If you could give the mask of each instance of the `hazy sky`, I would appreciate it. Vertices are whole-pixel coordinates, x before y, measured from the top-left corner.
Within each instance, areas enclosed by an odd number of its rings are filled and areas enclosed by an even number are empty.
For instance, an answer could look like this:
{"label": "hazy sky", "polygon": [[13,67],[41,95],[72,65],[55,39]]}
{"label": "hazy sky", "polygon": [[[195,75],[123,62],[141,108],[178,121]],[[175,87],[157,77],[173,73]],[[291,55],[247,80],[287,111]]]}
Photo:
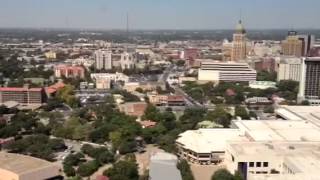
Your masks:
{"label": "hazy sky", "polygon": [[320,0],[0,0],[0,27],[32,27],[79,28],[126,29],[126,13],[129,12],[130,26],[131,29],[233,29],[240,15],[240,8],[242,11],[242,18],[246,27],[252,29],[275,28],[320,28]]}

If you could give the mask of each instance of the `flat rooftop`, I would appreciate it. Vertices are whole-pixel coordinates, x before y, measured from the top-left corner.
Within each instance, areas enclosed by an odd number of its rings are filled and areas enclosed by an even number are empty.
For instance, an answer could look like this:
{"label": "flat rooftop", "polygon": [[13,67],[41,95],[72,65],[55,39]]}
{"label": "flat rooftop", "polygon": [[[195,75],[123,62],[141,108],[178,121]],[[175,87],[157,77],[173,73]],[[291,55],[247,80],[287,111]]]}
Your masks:
{"label": "flat rooftop", "polygon": [[51,168],[58,169],[53,163],[40,159],[29,156],[24,155],[1,152],[0,153],[0,169],[3,169],[14,173],[19,175],[22,174],[28,173],[33,171],[47,168]]}
{"label": "flat rooftop", "polygon": [[289,106],[285,105],[275,110],[275,112],[276,114],[287,120],[301,120],[308,121],[320,127],[320,106]]}
{"label": "flat rooftop", "polygon": [[234,125],[243,131],[250,140],[255,141],[320,141],[320,128],[311,123],[307,121],[302,121],[280,120],[248,120],[244,121],[243,120],[239,121],[233,121]]}
{"label": "flat rooftop", "polygon": [[244,137],[239,130],[240,129],[228,129],[219,128],[215,129],[208,129],[190,130],[183,133],[179,135],[179,138],[175,141],[180,144],[186,149],[188,149],[198,153],[224,152],[225,150],[226,145],[227,141],[232,140],[247,141],[247,138]]}

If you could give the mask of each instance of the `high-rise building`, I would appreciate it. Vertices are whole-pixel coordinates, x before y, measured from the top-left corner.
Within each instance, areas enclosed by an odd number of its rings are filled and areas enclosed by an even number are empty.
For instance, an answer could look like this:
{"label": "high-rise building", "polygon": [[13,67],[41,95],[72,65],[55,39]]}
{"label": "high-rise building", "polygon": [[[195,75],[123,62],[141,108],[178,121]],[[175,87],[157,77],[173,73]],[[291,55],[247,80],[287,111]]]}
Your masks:
{"label": "high-rise building", "polygon": [[241,20],[240,20],[236,28],[236,32],[233,35],[233,40],[231,54],[231,60],[233,61],[237,61],[246,59],[247,51],[247,46],[246,31],[243,25]]}
{"label": "high-rise building", "polygon": [[301,58],[293,57],[281,57],[281,58],[278,64],[278,68],[277,81],[286,80],[291,80],[298,81],[299,83],[301,76],[301,68],[302,60]]}
{"label": "high-rise building", "polygon": [[300,89],[299,87],[298,101],[300,102],[304,100],[308,100],[312,105],[320,105],[320,57],[311,57],[307,58],[303,58],[301,72]]}
{"label": "high-rise building", "polygon": [[281,46],[282,44],[282,51],[283,55],[292,56],[300,57],[303,56],[304,49],[303,45],[303,41],[298,36],[296,31],[290,31],[289,30],[287,39],[282,41]]}
{"label": "high-rise building", "polygon": [[7,102],[14,101],[22,105],[39,105],[43,104],[46,100],[46,96],[45,92],[43,88],[39,88],[17,87],[1,87],[0,90],[0,104],[6,103]]}
{"label": "high-rise building", "polygon": [[121,54],[120,65],[121,65],[121,69],[130,69],[134,68],[136,62],[136,58],[135,58],[134,54],[126,52],[125,52]]}
{"label": "high-rise building", "polygon": [[306,56],[308,55],[310,51],[313,47],[315,43],[315,36],[313,35],[298,35],[300,41],[301,39],[302,43],[302,56]]}
{"label": "high-rise building", "polygon": [[101,70],[105,70],[112,69],[112,52],[108,50],[97,50],[97,52],[96,50],[94,54],[95,60],[95,65],[96,69]]}

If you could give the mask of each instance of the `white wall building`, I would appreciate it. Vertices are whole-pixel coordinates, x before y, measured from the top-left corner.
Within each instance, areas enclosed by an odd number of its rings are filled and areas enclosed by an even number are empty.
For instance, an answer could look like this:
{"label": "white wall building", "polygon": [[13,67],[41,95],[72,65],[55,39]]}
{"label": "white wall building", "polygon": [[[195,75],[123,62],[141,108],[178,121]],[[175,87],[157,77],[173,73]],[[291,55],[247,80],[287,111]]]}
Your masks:
{"label": "white wall building", "polygon": [[241,173],[246,180],[314,180],[319,179],[320,175],[319,169],[320,165],[320,144],[311,142],[229,142],[227,148],[225,162],[229,171],[233,173],[237,171]]}
{"label": "white wall building", "polygon": [[203,61],[205,62],[201,62],[201,68],[199,69],[198,76],[198,80],[201,81],[209,81],[218,82],[222,81],[231,82],[243,82],[256,81],[256,78],[257,74],[255,70],[249,67],[250,66],[246,63],[226,62],[225,62]]}
{"label": "white wall building", "polygon": [[120,62],[121,66],[121,69],[131,69],[135,67],[136,60],[134,55],[131,53],[125,52],[121,54],[121,58]]}
{"label": "white wall building", "polygon": [[108,50],[98,50],[94,52],[95,65],[96,69],[100,70],[104,69],[105,70],[112,69],[112,52]]}
{"label": "white wall building", "polygon": [[90,74],[90,77],[95,80],[100,79],[107,79],[107,80],[116,82],[118,81],[122,81],[126,83],[129,81],[129,77],[126,75],[125,74],[116,72],[117,73],[94,73]]}

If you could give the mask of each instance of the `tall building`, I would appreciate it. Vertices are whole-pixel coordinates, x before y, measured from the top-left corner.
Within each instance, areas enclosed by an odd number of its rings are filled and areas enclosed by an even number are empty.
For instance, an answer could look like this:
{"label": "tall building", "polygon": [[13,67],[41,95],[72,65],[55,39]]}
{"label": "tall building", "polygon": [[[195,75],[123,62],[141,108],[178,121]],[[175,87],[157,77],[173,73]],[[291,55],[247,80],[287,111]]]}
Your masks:
{"label": "tall building", "polygon": [[298,81],[299,83],[301,76],[301,68],[302,60],[301,58],[293,57],[281,57],[281,58],[278,64],[278,68],[277,81],[286,80],[291,80]]}
{"label": "tall building", "polygon": [[315,36],[311,35],[298,35],[299,40],[303,41],[302,42],[302,56],[307,56],[313,47],[315,43]]}
{"label": "tall building", "polygon": [[96,69],[101,70],[105,70],[112,69],[112,52],[108,50],[98,50],[94,52],[95,64]]}
{"label": "tall building", "polygon": [[218,82],[222,81],[229,82],[245,82],[256,81],[256,75],[257,75],[255,70],[249,67],[250,66],[246,63],[224,62],[220,62],[208,61],[206,62],[202,62],[198,74],[198,80],[201,81],[207,81]]}
{"label": "tall building", "polygon": [[282,44],[282,51],[283,55],[292,56],[300,57],[303,56],[304,49],[303,46],[303,42],[298,36],[296,31],[289,31],[288,34],[288,36],[286,40],[282,41],[281,46]]}
{"label": "tall building", "polygon": [[308,58],[304,58],[302,62],[301,73],[300,87],[299,88],[298,101],[308,100],[312,105],[320,105],[320,57],[310,57]]}
{"label": "tall building", "polygon": [[246,59],[247,50],[247,46],[246,31],[243,25],[241,20],[240,20],[236,28],[236,32],[233,35],[233,40],[231,54],[231,60],[233,61],[237,61]]}
{"label": "tall building", "polygon": [[121,68],[121,69],[125,70],[123,69],[130,69],[134,68],[136,61],[134,54],[126,52],[125,52],[121,54],[120,64]]}

